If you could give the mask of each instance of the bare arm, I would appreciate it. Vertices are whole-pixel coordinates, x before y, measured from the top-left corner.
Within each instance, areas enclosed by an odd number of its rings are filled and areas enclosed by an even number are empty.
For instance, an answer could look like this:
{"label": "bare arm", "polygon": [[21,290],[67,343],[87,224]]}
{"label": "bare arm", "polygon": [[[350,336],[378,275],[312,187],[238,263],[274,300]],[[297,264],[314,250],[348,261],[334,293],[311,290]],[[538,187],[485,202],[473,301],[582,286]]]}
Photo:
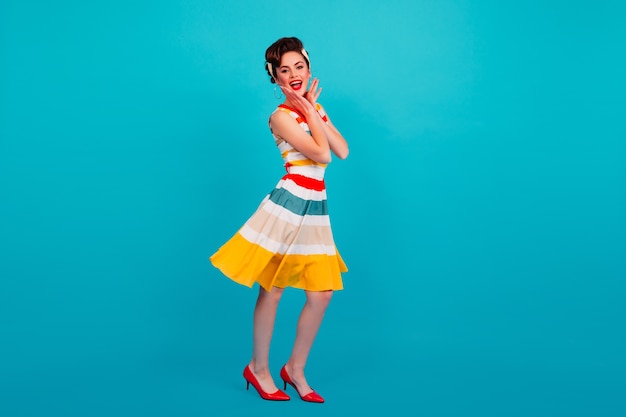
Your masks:
{"label": "bare arm", "polygon": [[324,132],[328,140],[329,146],[332,151],[338,158],[342,159],[346,159],[349,153],[349,148],[347,142],[339,131],[332,123],[328,115],[322,107],[322,109],[326,115],[327,121],[328,122],[324,123],[323,122]]}
{"label": "bare arm", "polygon": [[273,114],[270,119],[270,124],[273,132],[278,136],[282,138],[297,150],[309,158],[319,163],[329,163],[331,159],[330,149],[327,137],[324,128],[324,124],[313,105],[306,99],[297,94],[290,89],[281,87],[285,95],[293,105],[305,118],[312,135],[308,135],[291,116],[284,112],[280,111]]}
{"label": "bare arm", "polygon": [[[322,109],[326,115],[327,121],[326,123],[322,123],[324,132],[331,150],[338,158],[343,159],[347,158],[349,151],[347,142],[337,128],[332,123],[329,116],[322,107]],[[316,77],[311,84],[311,87],[305,96],[310,103],[315,107],[317,104],[317,100],[322,90],[320,87],[318,90],[319,81]],[[318,114],[318,116],[322,117]]]}

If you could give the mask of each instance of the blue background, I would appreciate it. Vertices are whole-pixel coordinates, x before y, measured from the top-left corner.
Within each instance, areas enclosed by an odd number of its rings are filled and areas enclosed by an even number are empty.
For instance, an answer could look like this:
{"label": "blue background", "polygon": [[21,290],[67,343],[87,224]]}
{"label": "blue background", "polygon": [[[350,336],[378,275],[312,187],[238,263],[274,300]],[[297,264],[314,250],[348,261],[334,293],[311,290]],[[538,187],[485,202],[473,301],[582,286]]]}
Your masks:
{"label": "blue background", "polygon": [[[621,1],[369,1],[264,2],[246,1],[8,1],[0,3],[0,416],[272,416],[286,413],[299,415],[524,416],[625,416],[626,364],[626,162],[625,7]],[[344,276],[345,290],[335,294],[306,368],[310,383],[328,400],[325,405],[265,402],[246,388],[240,373],[250,357],[252,309],[257,292],[232,283],[211,266],[207,259],[247,218],[284,172],[267,127],[267,117],[278,103],[264,70],[264,49],[281,36],[299,36],[304,42],[324,91],[319,99],[351,145],[351,157],[331,163],[326,178],[335,239],[351,271]],[[275,378],[289,353],[303,294],[290,289],[281,302],[270,359]]]}

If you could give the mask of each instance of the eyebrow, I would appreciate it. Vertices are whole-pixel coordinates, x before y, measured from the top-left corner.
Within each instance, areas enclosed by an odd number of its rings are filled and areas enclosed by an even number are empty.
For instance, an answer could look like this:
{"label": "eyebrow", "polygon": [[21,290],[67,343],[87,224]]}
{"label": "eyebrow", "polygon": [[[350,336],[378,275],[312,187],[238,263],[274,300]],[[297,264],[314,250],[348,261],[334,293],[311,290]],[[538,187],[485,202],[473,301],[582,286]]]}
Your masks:
{"label": "eyebrow", "polygon": [[[300,64],[304,64],[304,61],[297,61],[294,65],[294,66]],[[288,68],[288,66],[286,65],[279,67],[279,69],[284,68]]]}

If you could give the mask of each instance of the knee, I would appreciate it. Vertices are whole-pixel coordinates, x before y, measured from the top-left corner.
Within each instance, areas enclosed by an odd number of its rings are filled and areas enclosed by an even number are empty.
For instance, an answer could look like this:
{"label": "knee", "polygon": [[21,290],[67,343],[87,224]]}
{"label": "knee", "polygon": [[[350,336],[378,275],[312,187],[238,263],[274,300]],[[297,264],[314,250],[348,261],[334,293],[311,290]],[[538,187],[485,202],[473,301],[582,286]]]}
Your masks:
{"label": "knee", "polygon": [[271,291],[267,291],[262,288],[261,288],[259,296],[265,300],[267,302],[273,303],[274,304],[278,304],[282,295],[285,289],[276,287],[272,287]]}
{"label": "knee", "polygon": [[327,306],[330,302],[334,291],[321,291],[319,292],[311,292],[307,293],[307,300],[312,303],[322,306]]}

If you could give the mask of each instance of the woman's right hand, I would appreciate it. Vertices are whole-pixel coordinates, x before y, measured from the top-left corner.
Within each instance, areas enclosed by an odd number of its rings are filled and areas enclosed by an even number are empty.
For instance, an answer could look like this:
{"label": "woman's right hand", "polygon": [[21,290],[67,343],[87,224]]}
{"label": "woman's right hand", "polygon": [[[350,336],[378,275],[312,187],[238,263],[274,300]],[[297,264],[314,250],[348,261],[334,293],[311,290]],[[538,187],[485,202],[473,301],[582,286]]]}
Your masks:
{"label": "woman's right hand", "polygon": [[316,113],[315,108],[306,98],[300,95],[289,87],[279,85],[285,96],[295,109],[307,118],[311,115]]}

